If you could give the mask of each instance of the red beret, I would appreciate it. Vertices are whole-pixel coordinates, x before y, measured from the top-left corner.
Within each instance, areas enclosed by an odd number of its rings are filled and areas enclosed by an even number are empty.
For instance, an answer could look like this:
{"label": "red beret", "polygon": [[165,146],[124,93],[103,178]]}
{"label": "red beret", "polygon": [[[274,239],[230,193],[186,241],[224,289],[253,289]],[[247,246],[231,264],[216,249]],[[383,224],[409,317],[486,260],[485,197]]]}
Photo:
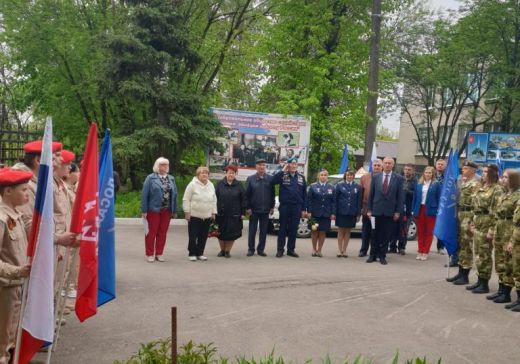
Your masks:
{"label": "red beret", "polygon": [[[43,141],[41,140],[37,140],[39,141],[33,141],[25,144],[24,146],[24,150],[26,154],[31,154],[29,153],[37,154],[41,154],[42,152]],[[53,142],[52,145],[52,151],[53,153],[61,150],[62,148],[62,143],[58,142]]]}
{"label": "red beret", "polygon": [[0,170],[0,186],[9,186],[16,185],[28,182],[32,178],[33,174],[32,172],[14,170],[10,168],[4,168]]}
{"label": "red beret", "polygon": [[66,150],[63,149],[61,152],[61,155],[63,163],[68,163],[72,162],[75,158],[75,154],[73,152]]}

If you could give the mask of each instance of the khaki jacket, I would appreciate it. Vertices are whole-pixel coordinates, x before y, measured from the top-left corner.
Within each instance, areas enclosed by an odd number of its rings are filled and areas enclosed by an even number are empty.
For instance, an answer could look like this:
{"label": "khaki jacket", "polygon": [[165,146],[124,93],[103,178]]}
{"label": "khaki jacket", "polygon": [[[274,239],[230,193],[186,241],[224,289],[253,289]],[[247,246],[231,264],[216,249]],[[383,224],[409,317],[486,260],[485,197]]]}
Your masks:
{"label": "khaki jacket", "polygon": [[11,208],[2,202],[0,202],[0,286],[12,286],[21,285],[23,281],[20,277],[21,267],[26,264],[27,238],[22,218],[22,214],[18,211]]}
{"label": "khaki jacket", "polygon": [[54,180],[54,212],[55,234],[61,234],[65,232],[70,231],[71,220],[72,214],[72,197],[64,181],[55,179]]}

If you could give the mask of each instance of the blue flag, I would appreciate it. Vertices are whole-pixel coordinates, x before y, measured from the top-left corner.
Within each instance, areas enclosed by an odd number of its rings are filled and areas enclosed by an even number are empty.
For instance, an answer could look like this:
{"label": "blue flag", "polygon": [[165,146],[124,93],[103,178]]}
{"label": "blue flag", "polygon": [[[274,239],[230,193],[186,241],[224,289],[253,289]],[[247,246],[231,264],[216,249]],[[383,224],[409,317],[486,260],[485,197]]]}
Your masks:
{"label": "blue flag", "polygon": [[373,144],[371,157],[369,167],[369,172],[372,173],[372,165],[373,161],[377,159],[377,152],[376,143],[374,142]]}
{"label": "blue flag", "polygon": [[434,235],[440,240],[442,240],[449,255],[451,256],[456,253],[458,246],[458,234],[457,211],[457,201],[458,193],[457,180],[459,175],[458,168],[458,154],[456,150],[453,154],[450,149],[450,155],[448,159],[448,164],[446,170],[440,198],[439,207],[434,230]]}
{"label": "blue flag", "polygon": [[115,279],[115,224],[114,201],[114,186],[112,154],[110,131],[106,130],[99,158],[99,221],[98,264],[98,307],[112,300],[116,297]]}
{"label": "blue flag", "polygon": [[348,169],[348,148],[346,144],[345,145],[343,151],[342,159],[341,162],[339,170],[339,174],[344,174]]}

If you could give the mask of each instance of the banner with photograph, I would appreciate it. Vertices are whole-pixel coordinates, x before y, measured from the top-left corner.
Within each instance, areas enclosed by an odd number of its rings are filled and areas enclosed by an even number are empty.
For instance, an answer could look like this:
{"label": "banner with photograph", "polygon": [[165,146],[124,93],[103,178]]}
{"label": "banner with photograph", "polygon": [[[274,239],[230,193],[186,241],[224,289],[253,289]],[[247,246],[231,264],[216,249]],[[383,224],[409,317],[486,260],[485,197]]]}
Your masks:
{"label": "banner with photograph", "polygon": [[491,163],[495,164],[499,163],[502,171],[508,168],[520,168],[520,134],[502,133],[486,133],[470,132],[468,135],[468,142],[467,153],[468,159],[478,163]]}
{"label": "banner with photograph", "polygon": [[300,171],[306,175],[307,173],[311,123],[309,119],[303,116],[285,115],[212,108],[210,110],[227,130],[227,136],[219,140],[222,145],[221,150],[213,150],[209,152],[209,166],[212,177],[217,178],[224,175],[224,168],[231,163],[235,163],[239,167],[238,179],[243,180],[255,173],[255,164],[258,159],[264,159],[267,163],[267,172],[273,174],[281,169],[281,163],[292,157],[297,157]]}

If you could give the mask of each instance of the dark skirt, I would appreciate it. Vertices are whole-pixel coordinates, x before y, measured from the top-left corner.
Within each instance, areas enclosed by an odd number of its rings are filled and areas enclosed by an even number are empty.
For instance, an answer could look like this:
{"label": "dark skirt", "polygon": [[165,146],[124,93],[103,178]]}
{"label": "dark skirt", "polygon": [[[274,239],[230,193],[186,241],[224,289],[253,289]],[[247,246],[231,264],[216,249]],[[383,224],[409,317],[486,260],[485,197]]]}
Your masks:
{"label": "dark skirt", "polygon": [[344,228],[351,228],[355,227],[357,221],[357,217],[353,215],[337,215],[335,224],[337,227]]}
{"label": "dark skirt", "polygon": [[217,215],[216,220],[219,227],[220,234],[219,236],[219,240],[232,241],[236,240],[242,236],[243,222],[239,215]]}
{"label": "dark skirt", "polygon": [[324,232],[329,231],[331,227],[331,222],[330,217],[314,217],[314,219],[318,224],[319,225],[317,231]]}

